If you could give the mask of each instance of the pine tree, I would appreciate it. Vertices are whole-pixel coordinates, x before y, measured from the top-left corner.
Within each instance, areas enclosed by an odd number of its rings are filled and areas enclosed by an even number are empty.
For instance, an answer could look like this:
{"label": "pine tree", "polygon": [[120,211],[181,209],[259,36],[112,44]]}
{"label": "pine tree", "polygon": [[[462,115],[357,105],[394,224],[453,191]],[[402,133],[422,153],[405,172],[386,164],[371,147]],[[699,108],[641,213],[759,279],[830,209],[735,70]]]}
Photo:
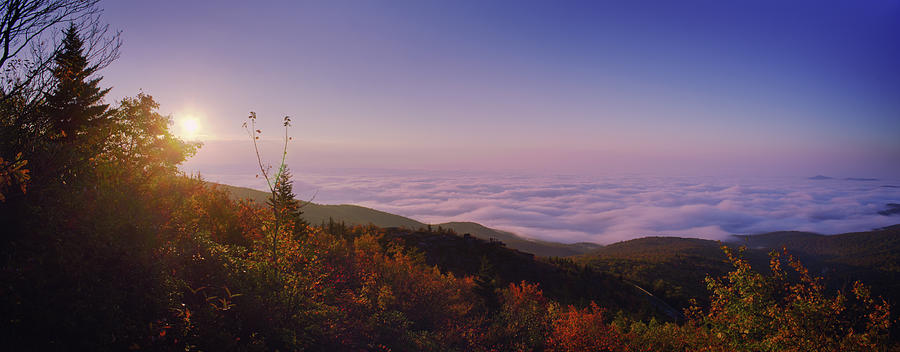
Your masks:
{"label": "pine tree", "polygon": [[496,291],[498,287],[497,280],[497,275],[492,265],[486,256],[482,256],[480,269],[474,279],[475,283],[474,292],[484,300],[485,307],[489,313],[494,313],[499,309],[500,303]]}
{"label": "pine tree", "polygon": [[41,133],[49,143],[44,144],[44,156],[35,164],[36,179],[56,179],[62,184],[71,183],[84,170],[90,169],[89,160],[100,153],[108,137],[109,107],[101,101],[110,89],[100,89],[99,84],[102,77],[92,77],[99,67],[90,65],[84,51],[84,44],[74,23],[64,32],[65,36],[54,60],[54,66],[51,73],[55,81],[55,87],[50,93],[45,95],[45,104],[41,111]]}
{"label": "pine tree", "polygon": [[91,78],[98,68],[96,65],[90,67],[84,51],[84,43],[79,34],[76,27],[73,23],[66,31],[61,47],[55,58],[55,66],[51,72],[56,82],[55,89],[46,96],[46,115],[49,120],[51,134],[59,134],[66,138],[74,138],[78,135],[88,133],[90,129],[98,127],[105,119],[109,104],[102,104],[103,97],[108,93],[109,89],[100,89],[99,84],[102,77]]}
{"label": "pine tree", "polygon": [[270,196],[268,200],[268,204],[276,209],[282,223],[293,225],[293,234],[300,234],[307,224],[302,218],[301,203],[296,199],[296,195],[293,192],[293,185],[292,176],[286,164],[283,170],[279,175],[275,183],[275,191],[274,198]]}

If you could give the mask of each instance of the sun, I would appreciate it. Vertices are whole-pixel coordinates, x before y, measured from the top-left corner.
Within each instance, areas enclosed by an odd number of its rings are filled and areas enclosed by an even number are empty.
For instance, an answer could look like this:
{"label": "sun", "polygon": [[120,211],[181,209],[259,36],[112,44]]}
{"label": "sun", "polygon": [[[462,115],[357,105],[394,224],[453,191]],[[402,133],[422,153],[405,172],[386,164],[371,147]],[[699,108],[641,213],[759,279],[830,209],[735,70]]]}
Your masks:
{"label": "sun", "polygon": [[179,124],[179,133],[184,139],[192,140],[197,138],[201,126],[199,121],[196,117],[188,116],[187,117],[181,118]]}

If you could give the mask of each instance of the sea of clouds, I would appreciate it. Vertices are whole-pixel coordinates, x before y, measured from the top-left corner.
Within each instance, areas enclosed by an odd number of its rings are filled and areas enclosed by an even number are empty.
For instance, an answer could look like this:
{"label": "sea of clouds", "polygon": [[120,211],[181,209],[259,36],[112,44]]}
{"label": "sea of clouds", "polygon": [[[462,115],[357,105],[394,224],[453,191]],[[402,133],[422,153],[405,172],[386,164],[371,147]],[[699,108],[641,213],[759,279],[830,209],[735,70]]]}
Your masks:
{"label": "sea of clouds", "polygon": [[[299,197],[327,204],[356,204],[409,217],[424,222],[472,221],[532,238],[563,242],[591,242],[606,244],[638,237],[654,235],[722,239],[731,234],[751,234],[782,230],[799,230],[830,234],[867,230],[900,223],[900,216],[886,216],[877,214],[889,203],[900,203],[900,180],[857,180],[835,179],[814,180],[804,177],[739,178],[735,177],[660,177],[632,175],[594,177],[578,176],[542,176],[487,173],[341,170],[341,172],[295,173],[295,192]],[[211,180],[261,189],[264,185],[252,175],[205,175]]]}

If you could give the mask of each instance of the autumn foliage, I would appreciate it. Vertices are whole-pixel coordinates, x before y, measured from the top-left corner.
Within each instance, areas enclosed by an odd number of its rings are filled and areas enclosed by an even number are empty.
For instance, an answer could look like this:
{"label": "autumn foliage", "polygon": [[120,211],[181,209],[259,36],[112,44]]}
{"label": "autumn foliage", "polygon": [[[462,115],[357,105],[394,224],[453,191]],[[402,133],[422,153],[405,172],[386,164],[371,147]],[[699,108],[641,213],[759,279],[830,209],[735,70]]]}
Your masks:
{"label": "autumn foliage", "polygon": [[[0,342],[9,350],[358,351],[876,351],[889,347],[890,307],[860,283],[830,296],[818,279],[788,253],[772,253],[769,273],[758,273],[739,255],[725,249],[734,270],[723,277],[707,279],[711,306],[691,308],[682,324],[608,316],[606,309],[624,311],[630,307],[601,307],[578,293],[601,291],[590,268],[578,267],[583,282],[554,290],[577,304],[562,305],[547,297],[539,284],[525,281],[500,284],[483,259],[481,271],[455,273],[427,263],[426,253],[373,226],[311,226],[304,222],[286,175],[269,205],[234,199],[229,191],[178,171],[178,165],[194,153],[198,145],[182,141],[170,133],[171,119],[158,113],[158,104],[148,94],[124,99],[113,106],[101,103],[105,93],[81,50],[77,31],[71,30],[54,72],[59,83],[46,93],[49,106],[27,108],[15,96],[0,100],[0,136],[15,136],[0,141],[0,255]],[[558,259],[546,265],[550,271],[577,264]],[[467,238],[467,246],[500,246]]]}
{"label": "autumn foliage", "polygon": [[772,252],[770,263],[771,275],[755,274],[747,261],[734,254],[727,247],[723,249],[736,269],[723,278],[707,278],[707,284],[712,296],[711,308],[702,320],[716,336],[729,346],[737,350],[759,351],[873,351],[885,345],[890,321],[889,305],[882,300],[872,298],[867,288],[857,281],[848,292],[839,292],[833,296],[827,295],[820,278],[811,275],[801,263],[787,253]]}
{"label": "autumn foliage", "polygon": [[607,319],[604,310],[592,302],[589,307],[581,308],[570,306],[564,311],[558,313],[552,323],[552,329],[547,341],[549,351],[628,351],[626,339],[616,327],[607,324]]}

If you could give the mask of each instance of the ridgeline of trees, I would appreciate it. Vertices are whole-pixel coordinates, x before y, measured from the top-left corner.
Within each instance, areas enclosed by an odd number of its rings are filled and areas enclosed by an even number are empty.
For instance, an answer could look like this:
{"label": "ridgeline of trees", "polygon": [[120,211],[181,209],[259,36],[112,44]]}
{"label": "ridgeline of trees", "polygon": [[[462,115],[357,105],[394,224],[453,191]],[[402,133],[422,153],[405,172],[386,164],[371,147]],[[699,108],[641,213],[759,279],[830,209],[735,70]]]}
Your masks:
{"label": "ridgeline of trees", "polygon": [[[230,199],[228,192],[177,172],[177,166],[196,151],[197,145],[182,141],[170,133],[171,119],[158,113],[158,104],[145,93],[107,105],[99,70],[117,55],[117,36],[98,24],[96,0],[11,0],[0,6],[0,63],[4,72],[0,102],[0,339],[8,350],[163,350],[252,351],[290,350],[641,351],[870,351],[888,348],[889,308],[860,284],[831,296],[795,259],[772,253],[770,275],[755,273],[741,256],[728,252],[733,270],[722,277],[708,279],[710,309],[692,308],[683,323],[647,321],[620,316],[614,319],[591,299],[609,305],[620,292],[602,292],[614,288],[608,275],[562,260],[530,264],[561,276],[517,272],[502,259],[530,263],[515,253],[497,254],[499,244],[475,240],[471,249],[423,247],[420,240],[436,233],[396,233],[372,227],[310,226],[303,221],[301,204],[294,199],[289,172],[281,167],[272,180],[272,197],[267,205]],[[46,47],[47,31],[59,31],[62,41]],[[473,254],[477,263],[459,259]],[[530,274],[545,285],[528,282]]]}

